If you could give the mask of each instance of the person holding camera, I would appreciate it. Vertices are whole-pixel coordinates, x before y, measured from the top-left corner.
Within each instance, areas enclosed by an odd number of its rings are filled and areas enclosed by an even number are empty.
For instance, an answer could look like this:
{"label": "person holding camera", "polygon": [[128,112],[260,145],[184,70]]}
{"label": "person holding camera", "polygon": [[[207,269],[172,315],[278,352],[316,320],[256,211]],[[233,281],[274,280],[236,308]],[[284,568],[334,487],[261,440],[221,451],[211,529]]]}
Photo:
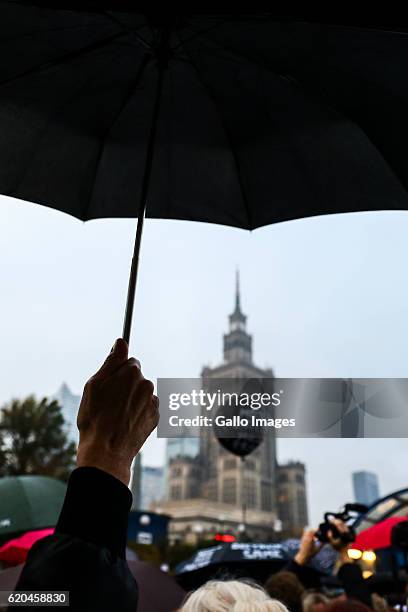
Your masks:
{"label": "person holding camera", "polygon": [[288,563],[284,570],[294,573],[302,583],[310,588],[318,588],[320,584],[320,578],[318,572],[308,566],[309,562],[321,549],[327,543],[338,553],[338,557],[335,569],[338,578],[342,584],[347,598],[358,601],[372,608],[371,593],[363,576],[360,566],[352,561],[348,555],[348,548],[353,538],[349,526],[339,518],[329,518],[332,529],[327,529],[324,542],[318,539],[319,529],[305,530],[301,538],[299,550],[293,560]]}

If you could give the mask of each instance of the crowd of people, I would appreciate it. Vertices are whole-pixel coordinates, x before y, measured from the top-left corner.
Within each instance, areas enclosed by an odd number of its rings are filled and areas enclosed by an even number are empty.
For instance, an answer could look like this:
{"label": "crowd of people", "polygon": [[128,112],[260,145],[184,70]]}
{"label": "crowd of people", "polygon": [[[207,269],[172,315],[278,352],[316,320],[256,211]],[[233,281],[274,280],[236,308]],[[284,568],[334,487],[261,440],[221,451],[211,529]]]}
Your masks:
{"label": "crowd of people", "polygon": [[254,582],[233,580],[227,581],[210,581],[189,595],[179,612],[261,612],[265,611],[282,612],[370,612],[386,612],[390,605],[378,594],[372,594],[363,577],[360,567],[352,562],[347,553],[347,545],[341,537],[332,535],[343,533],[349,529],[341,520],[333,520],[336,530],[329,532],[329,543],[338,553],[338,559],[335,570],[341,587],[340,593],[321,589],[319,572],[310,567],[310,560],[318,553],[322,546],[316,536],[316,530],[306,530],[302,536],[298,553],[282,570],[271,575],[263,587]]}
{"label": "crowd of people", "polygon": [[[63,507],[54,534],[37,542],[31,550],[16,588],[25,591],[70,591],[70,610],[97,610],[101,612],[136,612],[138,603],[138,586],[127,565],[125,555],[128,515],[132,500],[128,486],[132,461],[156,426],[159,418],[158,402],[152,382],[144,378],[139,361],[128,357],[128,345],[119,338],[100,370],[86,383],[78,414],[79,442],[76,468],[71,475]],[[274,574],[262,585],[244,579],[211,580],[187,595],[178,612],[362,612],[385,612],[390,606],[383,598],[370,592],[359,566],[350,560],[341,534],[349,527],[338,519],[332,524],[337,528],[328,534],[330,544],[338,553],[336,572],[342,588],[341,594],[329,595],[321,589],[317,573],[310,566],[310,559],[319,552],[321,545],[314,530],[304,532],[297,555],[279,572]]]}

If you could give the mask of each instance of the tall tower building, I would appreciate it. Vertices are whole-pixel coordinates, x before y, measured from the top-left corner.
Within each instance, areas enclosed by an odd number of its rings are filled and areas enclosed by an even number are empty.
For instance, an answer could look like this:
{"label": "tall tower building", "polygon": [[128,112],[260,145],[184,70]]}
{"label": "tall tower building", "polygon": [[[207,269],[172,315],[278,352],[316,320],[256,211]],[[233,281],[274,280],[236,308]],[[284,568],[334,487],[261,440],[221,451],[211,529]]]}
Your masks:
{"label": "tall tower building", "polygon": [[[276,479],[276,446],[274,433],[272,428],[265,432],[261,445],[243,461],[225,449],[215,436],[212,428],[203,427],[200,432],[198,457],[193,452],[174,443],[168,446],[167,483],[168,498],[166,502],[160,504],[160,509],[171,515],[170,536],[175,540],[193,541],[202,537],[213,537],[217,531],[227,531],[239,535],[244,521],[247,535],[251,540],[266,541],[273,539],[275,522],[277,518]],[[204,367],[202,371],[202,388],[209,390],[221,379],[260,380],[273,378],[273,370],[260,368],[254,363],[252,349],[252,337],[247,330],[247,316],[242,312],[239,279],[237,272],[233,312],[229,316],[229,328],[223,339],[223,361],[214,368]]]}
{"label": "tall tower building", "polygon": [[[263,443],[243,462],[223,448],[209,428],[202,428],[201,432],[200,449],[204,496],[213,501],[241,506],[245,506],[247,510],[270,514],[275,516],[276,506],[275,492],[276,488],[276,442],[273,428],[265,432]],[[229,331],[223,337],[223,362],[215,368],[204,368],[202,372],[203,388],[212,388],[212,382],[222,378],[248,380],[260,380],[274,377],[271,369],[264,370],[254,364],[252,352],[252,337],[246,329],[247,316],[241,310],[239,275],[237,271],[234,311],[229,315]]]}
{"label": "tall tower building", "polygon": [[141,507],[141,472],[142,468],[141,463],[141,455],[139,452],[135,457],[133,461],[131,473],[131,477],[129,485],[129,488],[132,494],[132,501],[131,510],[139,510]]}
{"label": "tall tower building", "polygon": [[81,395],[74,395],[66,383],[63,383],[56,393],[51,398],[57,401],[61,408],[65,423],[65,428],[70,440],[78,444],[79,438],[79,433],[76,424],[78,411],[81,399]]}

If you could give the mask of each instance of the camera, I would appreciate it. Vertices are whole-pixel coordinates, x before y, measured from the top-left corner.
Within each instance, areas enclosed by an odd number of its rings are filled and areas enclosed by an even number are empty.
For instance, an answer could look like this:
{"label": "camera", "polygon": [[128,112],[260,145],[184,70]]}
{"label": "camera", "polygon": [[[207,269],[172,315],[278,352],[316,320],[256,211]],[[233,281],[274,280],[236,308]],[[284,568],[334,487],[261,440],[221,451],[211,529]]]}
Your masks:
{"label": "camera", "polygon": [[348,525],[348,531],[342,534],[333,523],[333,519],[338,519],[346,523],[352,519],[357,515],[367,512],[368,507],[362,504],[354,503],[345,504],[344,509],[339,512],[326,512],[324,515],[324,521],[319,526],[316,536],[322,543],[329,543],[328,532],[330,531],[335,539],[339,538],[344,545],[352,543],[355,539],[356,535],[354,529]]}

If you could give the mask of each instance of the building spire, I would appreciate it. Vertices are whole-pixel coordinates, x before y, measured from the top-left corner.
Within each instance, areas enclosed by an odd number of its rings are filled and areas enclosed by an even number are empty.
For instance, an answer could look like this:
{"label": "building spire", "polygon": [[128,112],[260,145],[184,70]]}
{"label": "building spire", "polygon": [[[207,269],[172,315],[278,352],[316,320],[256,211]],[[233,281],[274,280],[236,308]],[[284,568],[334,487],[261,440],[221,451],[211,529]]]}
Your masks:
{"label": "building spire", "polygon": [[237,268],[236,271],[236,292],[235,309],[238,313],[241,309],[240,304],[240,283],[239,268]]}
{"label": "building spire", "polygon": [[246,317],[241,310],[240,279],[239,270],[237,267],[235,279],[235,304],[234,311],[229,316],[229,332],[224,335],[224,360],[229,363],[235,362],[252,363],[252,341],[251,337],[246,330]]}

